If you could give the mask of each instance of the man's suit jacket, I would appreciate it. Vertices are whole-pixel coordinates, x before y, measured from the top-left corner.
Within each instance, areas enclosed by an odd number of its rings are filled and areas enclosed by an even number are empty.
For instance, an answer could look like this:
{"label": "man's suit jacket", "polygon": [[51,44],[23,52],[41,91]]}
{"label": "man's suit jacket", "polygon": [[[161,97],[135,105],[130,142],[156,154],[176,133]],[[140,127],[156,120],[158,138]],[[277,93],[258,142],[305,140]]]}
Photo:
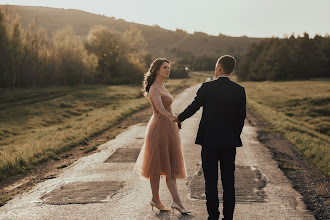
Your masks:
{"label": "man's suit jacket", "polygon": [[243,128],[246,115],[246,103],[245,88],[232,81],[227,77],[220,77],[216,80],[203,83],[199,89],[194,100],[178,117],[179,121],[182,122],[187,118],[191,117],[201,107],[203,107],[203,111],[195,143],[203,146],[221,148],[240,147],[242,144],[240,137]]}

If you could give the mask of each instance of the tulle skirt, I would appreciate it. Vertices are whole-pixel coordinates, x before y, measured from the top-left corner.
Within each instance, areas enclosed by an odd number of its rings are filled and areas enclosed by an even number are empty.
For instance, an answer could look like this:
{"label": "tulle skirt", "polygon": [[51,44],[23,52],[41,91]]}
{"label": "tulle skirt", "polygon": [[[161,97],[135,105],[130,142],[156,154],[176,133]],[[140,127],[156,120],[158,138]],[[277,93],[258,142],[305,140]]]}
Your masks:
{"label": "tulle skirt", "polygon": [[172,178],[181,179],[186,177],[186,171],[179,133],[179,130],[176,123],[172,122],[163,116],[158,113],[154,113],[154,114],[149,121],[145,138],[145,141],[137,159],[134,169],[138,174],[147,179],[164,175],[168,178]]}

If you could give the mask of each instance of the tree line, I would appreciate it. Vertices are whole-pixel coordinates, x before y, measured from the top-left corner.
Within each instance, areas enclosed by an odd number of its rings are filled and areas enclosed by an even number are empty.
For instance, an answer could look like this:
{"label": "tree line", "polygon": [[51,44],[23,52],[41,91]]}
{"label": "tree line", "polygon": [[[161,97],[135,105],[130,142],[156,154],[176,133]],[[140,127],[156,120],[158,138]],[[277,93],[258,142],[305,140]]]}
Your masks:
{"label": "tree line", "polygon": [[180,68],[180,70],[185,69],[187,69],[191,71],[201,71],[214,70],[215,64],[218,58],[217,56],[207,55],[204,54],[199,56],[194,56],[192,52],[188,51],[183,51],[179,49],[178,49],[173,48],[170,52],[174,54],[179,59],[174,63],[176,64],[176,68]]}
{"label": "tree line", "polygon": [[330,77],[330,39],[329,35],[324,37],[317,35],[313,38],[310,38],[308,34],[304,32],[304,35],[296,37],[292,36],[283,39],[273,38],[266,39],[258,43],[253,43],[248,49],[240,58],[238,64],[236,73],[240,81],[261,81],[268,80],[273,81],[290,80],[316,78]]}
{"label": "tree line", "polygon": [[[38,27],[38,22],[35,18],[24,30],[21,26],[19,20],[15,14],[0,10],[0,85],[1,89],[12,88],[23,88],[88,84],[116,84],[141,83],[143,75],[152,61],[156,56],[146,51],[147,44],[140,30],[134,26],[122,33],[116,32],[102,25],[92,27],[86,37],[78,36],[70,25],[49,36],[44,29]],[[258,43],[253,43],[243,55],[229,53],[238,59],[237,75],[239,80],[252,80],[256,81],[271,80],[305,79],[313,77],[329,77],[330,71],[330,41],[329,36],[315,36],[312,40],[306,32],[302,37],[291,37],[283,39],[275,38],[266,39]],[[176,54],[178,58],[175,62],[171,62],[171,78],[188,78],[188,71],[213,70],[218,57],[206,55],[194,56],[190,51],[183,51],[179,50],[171,51]]]}
{"label": "tree line", "polygon": [[[86,37],[82,37],[76,34],[72,26],[68,26],[55,32],[49,36],[46,31],[38,26],[38,22],[36,18],[28,25],[26,29],[22,28],[19,20],[15,14],[7,11],[0,11],[0,88],[4,89],[11,88],[30,88],[54,86],[72,86],[84,84],[140,84],[143,79],[143,75],[146,71],[153,60],[157,57],[146,50],[147,44],[141,32],[136,26],[132,26],[123,33],[116,32],[104,26],[100,25],[92,27]],[[171,63],[171,78],[187,78],[189,70],[207,70],[214,66],[215,59],[205,56],[197,57],[193,56],[191,52],[185,52],[179,51],[181,59]]]}
{"label": "tree line", "polygon": [[0,10],[0,84],[1,88],[22,88],[56,86],[104,83],[108,84],[141,83],[143,75],[153,58],[151,54],[146,51],[146,43],[141,33],[141,31],[133,26],[122,34],[111,30],[104,26],[95,26],[91,28],[88,35],[83,38],[77,35],[70,25],[56,32],[51,37],[47,36],[46,31],[38,27],[37,20],[32,21],[25,30],[22,29],[19,21],[14,14],[8,13]]}

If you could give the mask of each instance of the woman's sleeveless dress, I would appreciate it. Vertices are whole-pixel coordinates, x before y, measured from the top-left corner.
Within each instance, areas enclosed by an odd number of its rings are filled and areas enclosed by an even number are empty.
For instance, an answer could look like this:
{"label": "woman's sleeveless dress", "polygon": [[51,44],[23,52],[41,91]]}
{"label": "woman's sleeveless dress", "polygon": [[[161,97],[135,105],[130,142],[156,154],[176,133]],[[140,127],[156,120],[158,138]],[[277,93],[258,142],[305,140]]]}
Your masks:
{"label": "woman's sleeveless dress", "polygon": [[134,169],[143,177],[147,178],[158,177],[165,174],[167,178],[172,178],[181,179],[186,177],[186,171],[179,133],[177,123],[169,120],[168,116],[162,114],[157,110],[162,106],[156,106],[152,100],[152,96],[160,96],[165,110],[171,114],[174,115],[172,111],[171,106],[173,99],[172,95],[163,87],[153,84],[150,88],[148,96],[152,106],[153,114],[148,124],[144,143],[137,160]]}

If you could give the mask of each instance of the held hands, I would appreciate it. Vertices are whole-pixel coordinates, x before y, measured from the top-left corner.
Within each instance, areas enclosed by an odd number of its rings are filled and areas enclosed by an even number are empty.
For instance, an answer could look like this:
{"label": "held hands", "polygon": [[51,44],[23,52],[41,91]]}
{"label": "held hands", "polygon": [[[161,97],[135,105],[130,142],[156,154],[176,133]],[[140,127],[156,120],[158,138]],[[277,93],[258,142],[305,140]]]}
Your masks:
{"label": "held hands", "polygon": [[179,129],[181,129],[181,123],[178,118],[178,116],[174,116],[172,120],[171,121],[179,123],[178,124]]}
{"label": "held hands", "polygon": [[171,118],[171,121],[174,122],[180,123],[179,118],[178,120],[178,116],[173,115]]}

